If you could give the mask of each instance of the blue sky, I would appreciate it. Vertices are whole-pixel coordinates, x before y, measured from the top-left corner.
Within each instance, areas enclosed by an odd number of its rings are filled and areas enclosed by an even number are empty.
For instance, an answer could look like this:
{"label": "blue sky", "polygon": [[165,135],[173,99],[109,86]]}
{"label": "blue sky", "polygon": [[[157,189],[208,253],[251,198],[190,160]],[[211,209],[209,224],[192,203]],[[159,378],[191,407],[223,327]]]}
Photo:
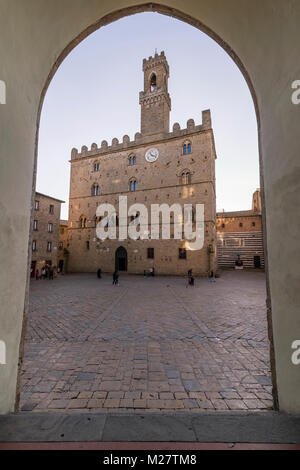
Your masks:
{"label": "blue sky", "polygon": [[142,59],[164,49],[170,68],[169,91],[172,102],[170,130],[174,122],[179,122],[182,128],[186,128],[186,121],[192,117],[198,125],[202,120],[201,110],[211,108],[217,155],[216,168],[217,210],[235,210],[250,209],[252,194],[259,186],[259,171],[257,126],[253,102],[246,82],[240,71],[232,60],[220,46],[199,30],[178,20],[155,13],[141,13],[120,20],[102,28],[91,35],[78,45],[61,64],[48,89],[42,111],[40,129],[38,157],[37,190],[66,201],[62,208],[62,218],[67,218],[68,208],[70,152],[73,147],[80,149],[84,145],[90,146],[94,141],[99,144],[105,139],[110,143],[114,136],[121,140],[125,133],[132,139],[140,127],[139,91],[143,89]]}

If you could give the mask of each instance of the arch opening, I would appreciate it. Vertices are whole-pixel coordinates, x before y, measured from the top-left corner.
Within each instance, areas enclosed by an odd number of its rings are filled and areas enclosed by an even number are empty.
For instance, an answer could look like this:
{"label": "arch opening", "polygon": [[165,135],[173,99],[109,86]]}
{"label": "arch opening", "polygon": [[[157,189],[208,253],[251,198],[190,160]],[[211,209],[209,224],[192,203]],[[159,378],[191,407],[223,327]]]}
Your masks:
{"label": "arch opening", "polygon": [[[218,42],[233,59],[242,72],[247,82],[252,95],[257,116],[258,128],[259,130],[259,116],[255,92],[250,80],[248,74],[238,58],[230,48],[214,33],[204,26],[198,23],[193,19],[174,11],[160,5],[151,4],[151,11],[155,11],[166,15],[170,15],[183,21],[185,21],[203,31]],[[114,14],[114,19],[110,19],[110,16],[98,22],[97,25],[92,26],[82,33],[70,44],[66,48],[63,52],[50,73],[46,84],[42,94],[40,105],[37,129],[39,126],[39,120],[44,96],[49,83],[59,65],[70,51],[89,34],[99,28],[104,24],[107,24],[116,19],[116,14]],[[121,271],[127,271],[128,263],[127,250],[121,246],[115,252],[115,268]],[[120,15],[119,18],[132,14],[130,11],[134,12],[149,11],[149,5],[142,5],[131,9],[127,9],[121,12],[117,12],[117,16]],[[156,80],[156,75],[152,75],[150,82],[151,91],[155,91],[157,85]],[[264,219],[264,200],[262,197],[263,216]],[[273,377],[273,385],[274,383],[274,364],[272,365]],[[262,172],[261,174],[261,183],[263,183]],[[262,194],[263,192],[263,184],[261,184]],[[275,407],[276,405],[276,392],[275,394]],[[271,314],[269,308],[269,320]],[[136,186],[132,191],[136,191]],[[37,133],[37,142],[38,140],[38,131]],[[180,248],[184,250],[186,254],[185,248]],[[183,260],[187,258],[182,256]],[[256,265],[258,261],[256,257]],[[271,350],[272,348],[272,340],[271,342]],[[273,356],[271,353],[271,360]],[[95,196],[100,194],[96,193]],[[186,153],[191,153],[187,151]]]}

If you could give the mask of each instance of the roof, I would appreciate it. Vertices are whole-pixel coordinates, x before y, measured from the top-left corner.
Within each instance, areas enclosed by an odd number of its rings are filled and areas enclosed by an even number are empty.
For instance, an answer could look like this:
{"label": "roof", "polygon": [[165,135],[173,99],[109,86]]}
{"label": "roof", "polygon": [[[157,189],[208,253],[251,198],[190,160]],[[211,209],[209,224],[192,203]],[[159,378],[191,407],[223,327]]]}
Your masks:
{"label": "roof", "polygon": [[65,203],[65,201],[61,200],[58,199],[48,195],[46,195],[42,193],[36,191],[35,194],[37,195],[51,199],[61,203]]}
{"label": "roof", "polygon": [[245,210],[243,211],[222,212],[217,212],[216,216],[218,217],[216,218],[231,218],[246,217],[261,216],[261,214],[262,213],[251,210]]}

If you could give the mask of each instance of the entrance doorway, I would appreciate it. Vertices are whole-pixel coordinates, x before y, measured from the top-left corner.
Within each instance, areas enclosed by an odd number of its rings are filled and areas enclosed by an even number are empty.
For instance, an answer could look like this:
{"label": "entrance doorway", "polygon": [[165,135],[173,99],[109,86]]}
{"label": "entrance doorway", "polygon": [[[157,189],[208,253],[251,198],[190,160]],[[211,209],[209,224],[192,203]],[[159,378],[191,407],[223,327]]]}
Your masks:
{"label": "entrance doorway", "polygon": [[254,256],[254,267],[257,268],[261,268],[261,257],[259,255],[255,255],[257,256]]}
{"label": "entrance doorway", "polygon": [[120,246],[116,251],[115,256],[115,269],[118,271],[127,271],[127,251],[124,247]]}

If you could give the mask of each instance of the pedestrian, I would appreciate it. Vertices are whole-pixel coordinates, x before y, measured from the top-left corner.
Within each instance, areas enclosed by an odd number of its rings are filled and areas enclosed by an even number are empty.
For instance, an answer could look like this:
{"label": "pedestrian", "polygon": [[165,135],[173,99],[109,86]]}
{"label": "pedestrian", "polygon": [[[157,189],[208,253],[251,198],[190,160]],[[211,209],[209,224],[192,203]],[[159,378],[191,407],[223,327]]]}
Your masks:
{"label": "pedestrian", "polygon": [[186,287],[190,286],[188,285],[194,286],[194,277],[192,275],[192,269],[189,269],[188,272],[188,281]]}
{"label": "pedestrian", "polygon": [[48,276],[49,280],[53,280],[54,278],[54,271],[52,267],[50,267],[49,270],[49,278]]}
{"label": "pedestrian", "polygon": [[37,269],[35,274],[36,280],[39,280],[39,270]]}
{"label": "pedestrian", "polygon": [[97,271],[97,276],[100,280],[101,279],[102,271],[100,267]]}
{"label": "pedestrian", "polygon": [[41,272],[42,279],[45,279],[46,277],[46,270],[45,266],[43,266]]}
{"label": "pedestrian", "polygon": [[118,283],[119,275],[117,270],[115,270],[113,274],[113,285],[118,285]]}
{"label": "pedestrian", "polygon": [[210,279],[210,282],[216,282],[215,276],[213,271],[210,271],[210,277],[209,275]]}

